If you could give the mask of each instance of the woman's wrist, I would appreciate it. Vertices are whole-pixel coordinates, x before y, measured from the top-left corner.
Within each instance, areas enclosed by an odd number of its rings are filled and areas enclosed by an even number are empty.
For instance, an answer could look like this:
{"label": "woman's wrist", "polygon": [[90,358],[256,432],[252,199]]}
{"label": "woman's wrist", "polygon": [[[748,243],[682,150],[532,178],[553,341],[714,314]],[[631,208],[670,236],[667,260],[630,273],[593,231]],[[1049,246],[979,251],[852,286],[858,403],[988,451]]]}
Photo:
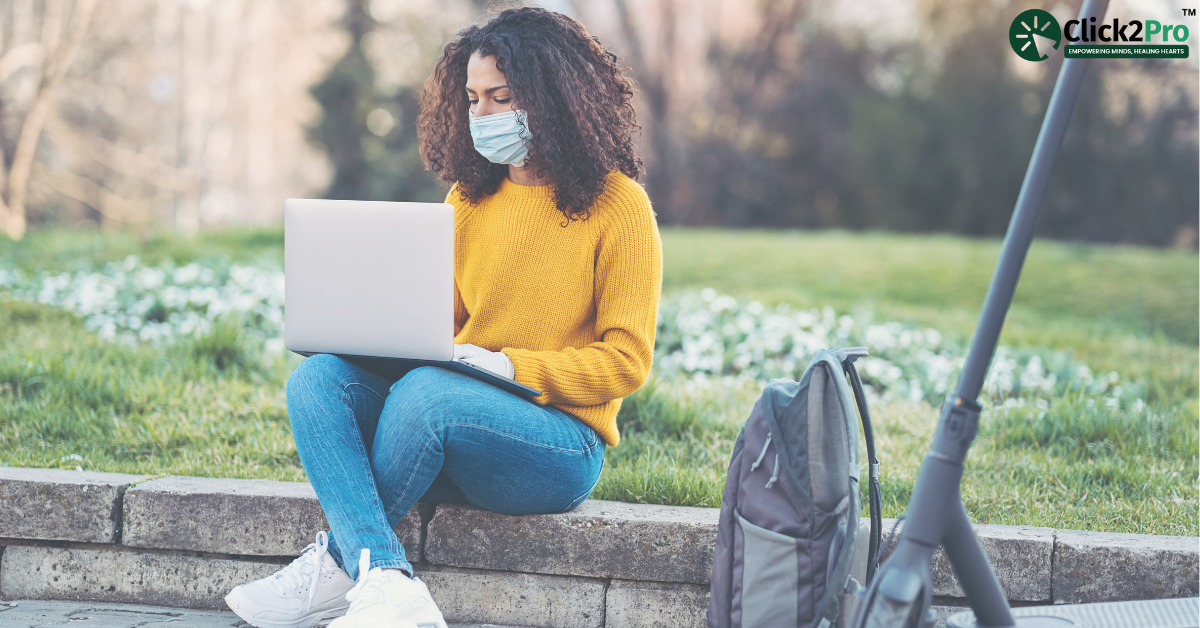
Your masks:
{"label": "woman's wrist", "polygon": [[471,344],[456,344],[454,348],[454,360],[472,365],[510,379],[514,379],[515,367],[510,357],[501,352],[493,352]]}

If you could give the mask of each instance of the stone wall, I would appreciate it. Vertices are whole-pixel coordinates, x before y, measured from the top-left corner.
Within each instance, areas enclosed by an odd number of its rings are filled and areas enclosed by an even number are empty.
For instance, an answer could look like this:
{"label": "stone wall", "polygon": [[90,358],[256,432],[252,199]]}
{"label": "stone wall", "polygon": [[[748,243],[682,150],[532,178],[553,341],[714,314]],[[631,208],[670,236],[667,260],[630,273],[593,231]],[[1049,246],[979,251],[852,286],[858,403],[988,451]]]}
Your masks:
{"label": "stone wall", "polygon": [[[156,479],[133,475],[0,467],[0,599],[52,599],[224,609],[223,596],[236,584],[268,575],[300,553],[327,524],[309,484],[170,476]],[[704,626],[717,520],[716,509],[640,505],[591,500],[568,514],[513,517],[465,506],[417,504],[395,529],[413,562],[451,623],[485,623],[550,628]],[[1022,526],[980,525],[976,530],[1013,605],[1089,602],[1197,596],[1200,538],[1068,531]],[[943,554],[934,558],[935,595],[942,606],[961,606],[963,594]],[[860,524],[860,542],[865,544],[867,520]],[[885,520],[885,538],[895,521]]]}

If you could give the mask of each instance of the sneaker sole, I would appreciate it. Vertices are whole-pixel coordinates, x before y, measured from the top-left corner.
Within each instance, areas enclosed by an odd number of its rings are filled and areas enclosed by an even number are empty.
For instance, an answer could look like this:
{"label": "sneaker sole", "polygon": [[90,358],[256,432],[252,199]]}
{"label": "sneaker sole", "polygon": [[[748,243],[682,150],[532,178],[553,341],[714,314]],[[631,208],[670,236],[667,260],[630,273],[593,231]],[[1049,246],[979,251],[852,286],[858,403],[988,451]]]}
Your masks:
{"label": "sneaker sole", "polygon": [[[447,624],[443,621],[419,621],[414,624],[417,628],[447,628]],[[362,624],[346,624],[344,625],[356,626]],[[490,624],[486,624],[486,626],[493,626]],[[498,626],[495,628],[503,628]],[[372,625],[371,623],[366,625]]]}
{"label": "sneaker sole", "polygon": [[254,620],[244,615],[230,603],[230,594],[224,598],[229,609],[245,622],[256,628],[309,628],[326,624],[335,619],[344,615],[350,604],[339,607],[333,608],[310,614],[291,622],[260,620]]}

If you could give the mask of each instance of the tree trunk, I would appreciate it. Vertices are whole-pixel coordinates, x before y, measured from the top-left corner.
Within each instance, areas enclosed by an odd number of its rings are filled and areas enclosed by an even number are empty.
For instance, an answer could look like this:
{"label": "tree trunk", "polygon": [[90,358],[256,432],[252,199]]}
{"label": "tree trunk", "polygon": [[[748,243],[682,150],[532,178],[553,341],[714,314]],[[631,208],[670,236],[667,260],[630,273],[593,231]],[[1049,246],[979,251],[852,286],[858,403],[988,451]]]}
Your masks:
{"label": "tree trunk", "polygon": [[[39,138],[53,102],[53,92],[65,76],[86,34],[97,0],[77,0],[70,32],[66,40],[58,44],[58,28],[44,28],[43,37],[46,46],[43,76],[32,104],[22,126],[7,183],[8,216],[6,230],[9,237],[15,240],[22,238],[26,229],[25,202],[33,160]],[[53,17],[55,2],[47,6],[48,18]]]}
{"label": "tree trunk", "polygon": [[660,0],[659,7],[662,13],[663,31],[659,34],[662,39],[657,67],[653,69],[643,46],[626,0],[615,0],[620,27],[628,46],[629,58],[637,74],[637,82],[646,101],[653,162],[647,166],[647,192],[664,222],[671,223],[682,222],[681,209],[674,204],[675,170],[673,160],[677,153],[669,125],[669,101],[667,87],[665,83],[673,59],[674,45],[674,0]]}

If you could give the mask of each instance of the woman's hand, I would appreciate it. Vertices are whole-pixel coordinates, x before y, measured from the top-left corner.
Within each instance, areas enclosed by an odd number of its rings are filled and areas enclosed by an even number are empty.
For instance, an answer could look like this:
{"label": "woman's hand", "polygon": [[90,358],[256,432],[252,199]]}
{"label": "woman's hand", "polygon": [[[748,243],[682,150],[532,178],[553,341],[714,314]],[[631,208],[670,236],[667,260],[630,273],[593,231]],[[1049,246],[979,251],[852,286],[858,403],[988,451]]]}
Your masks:
{"label": "woman's hand", "polygon": [[473,365],[509,379],[513,379],[515,375],[515,366],[508,356],[500,352],[493,352],[471,344],[455,344],[453,360]]}

